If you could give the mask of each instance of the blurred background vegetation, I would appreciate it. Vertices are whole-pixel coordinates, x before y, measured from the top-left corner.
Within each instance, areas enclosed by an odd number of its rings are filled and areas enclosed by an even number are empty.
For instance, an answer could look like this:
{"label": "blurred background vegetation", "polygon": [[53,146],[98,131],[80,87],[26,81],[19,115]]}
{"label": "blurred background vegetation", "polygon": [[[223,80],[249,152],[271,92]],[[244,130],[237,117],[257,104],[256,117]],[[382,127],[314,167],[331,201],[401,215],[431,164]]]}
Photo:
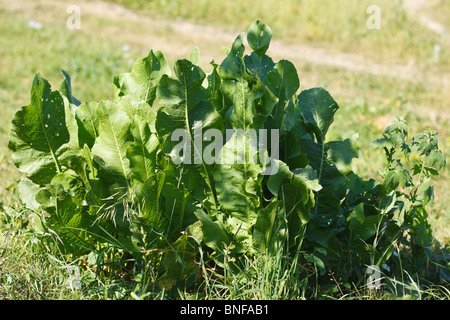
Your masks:
{"label": "blurred background vegetation", "polygon": [[[408,16],[408,12],[415,13],[417,6],[412,4],[411,11],[408,6],[409,0],[341,0],[337,1],[323,0],[286,0],[282,2],[274,0],[258,1],[250,1],[170,0],[135,1],[115,0],[115,2],[144,13],[214,25],[238,31],[247,30],[250,21],[260,19],[272,27],[274,38],[288,42],[308,44],[326,48],[332,52],[344,52],[357,53],[379,62],[388,63],[420,63],[424,65],[433,65],[433,48],[439,41],[432,31]],[[449,0],[435,1],[432,9],[428,3],[433,1],[423,1],[433,19],[440,19],[443,23],[449,16]],[[368,17],[367,8],[372,5],[377,5],[381,10],[381,29],[375,32],[365,27]],[[450,67],[450,54],[446,50],[438,63],[440,67]]]}
{"label": "blurred background vegetation", "polygon": [[[71,75],[74,93],[80,101],[96,100],[112,98],[112,76],[129,71],[134,60],[147,54],[150,49],[161,50],[170,63],[188,56],[193,46],[200,49],[200,64],[207,73],[211,70],[209,63],[213,60],[220,62],[226,56],[221,47],[230,47],[237,33],[246,32],[253,19],[261,19],[273,29],[273,44],[267,53],[275,59],[289,59],[296,65],[301,80],[301,90],[317,86],[325,87],[340,105],[330,137],[345,136],[359,132],[360,159],[355,162],[355,169],[361,176],[378,178],[377,170],[383,168],[383,155],[375,151],[370,144],[397,115],[409,122],[412,135],[428,128],[437,130],[441,149],[448,159],[450,151],[450,0],[283,0],[248,1],[174,0],[97,1],[75,0],[69,2],[61,0],[0,0],[0,168],[0,247],[5,247],[6,236],[1,227],[12,221],[1,216],[11,216],[11,210],[20,211],[20,204],[14,194],[14,183],[20,176],[14,166],[7,146],[11,120],[18,108],[29,103],[29,92],[34,75],[39,72],[56,88],[62,80],[60,67]],[[447,166],[435,181],[436,202],[431,209],[431,221],[436,238],[443,244],[450,243],[450,174]],[[378,5],[381,10],[381,28],[372,30],[366,27],[368,5]],[[69,4],[80,6],[81,29],[67,29],[67,20],[71,14],[66,11]],[[27,224],[25,217],[14,222],[18,225]]]}

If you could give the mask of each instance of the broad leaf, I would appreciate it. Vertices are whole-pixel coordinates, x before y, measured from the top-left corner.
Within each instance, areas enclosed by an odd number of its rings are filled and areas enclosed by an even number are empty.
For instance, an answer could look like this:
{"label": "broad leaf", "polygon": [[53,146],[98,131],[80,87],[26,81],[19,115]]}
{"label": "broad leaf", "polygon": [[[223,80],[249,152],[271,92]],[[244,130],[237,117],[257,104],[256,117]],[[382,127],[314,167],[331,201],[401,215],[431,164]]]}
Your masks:
{"label": "broad leaf", "polygon": [[[202,232],[205,242],[207,246],[214,250],[215,255],[223,254],[224,247],[230,245],[232,241],[232,238],[221,223],[220,221],[212,221],[208,214],[201,210],[195,211],[195,215],[202,224]],[[220,262],[224,260],[219,259]]]}
{"label": "broad leaf", "polygon": [[[164,140],[163,145],[164,152],[169,155],[174,163],[186,165],[186,179],[193,182],[192,175],[195,175],[195,184],[187,184],[195,197],[205,205],[208,210],[216,207],[214,189],[211,180],[211,167],[205,163],[203,155],[204,144],[202,142],[203,132],[209,129],[222,129],[222,118],[209,101],[204,99],[205,91],[202,85],[206,75],[199,67],[195,66],[188,60],[179,60],[175,66],[176,80],[163,75],[157,93],[158,101],[163,107],[157,111],[156,128],[159,136]],[[196,179],[199,175],[203,179]]]}
{"label": "broad leaf", "polygon": [[70,135],[66,125],[66,109],[63,98],[58,91],[52,91],[49,83],[38,74],[34,79],[31,91],[31,100],[30,104],[21,108],[13,118],[9,144],[8,146],[13,152],[12,156],[15,165],[21,172],[26,173],[29,179],[38,184],[43,185],[50,182],[53,177],[58,173],[62,172],[62,159],[65,153],[69,148]]}
{"label": "broad leaf", "polygon": [[36,200],[36,196],[40,189],[36,184],[27,179],[20,179],[17,183],[18,192],[19,192],[21,200],[22,200],[26,207],[32,210],[38,210],[40,206],[38,202]]}
{"label": "broad leaf", "polygon": [[339,172],[344,175],[347,175],[352,172],[352,166],[351,164],[353,159],[358,157],[359,146],[357,145],[358,134],[356,134],[351,137],[347,139],[340,141],[331,141],[325,144],[325,147],[327,151],[327,155],[326,157],[329,162],[334,164]]}
{"label": "broad leaf", "polygon": [[262,166],[256,163],[257,150],[252,147],[251,138],[246,135],[236,132],[228,142],[224,146],[220,153],[213,175],[218,199],[221,207],[227,214],[224,223],[231,234],[233,234],[247,245],[251,245],[251,228],[255,224],[258,210],[261,204],[261,185],[262,177],[260,174],[262,170]]}
{"label": "broad leaf", "polygon": [[318,183],[316,173],[309,167],[302,169],[297,169],[293,172],[290,171],[287,165],[279,161],[278,163],[279,167],[278,173],[269,177],[267,183],[269,190],[276,195],[282,202],[284,213],[288,221],[289,229],[291,233],[290,242],[291,246],[294,243],[295,239],[300,233],[302,225],[308,223],[310,219],[310,211],[314,206],[315,203],[313,191],[318,191],[322,188]]}
{"label": "broad leaf", "polygon": [[285,110],[289,101],[293,98],[299,88],[300,83],[296,68],[289,60],[281,60],[276,64],[272,70],[267,76],[267,83],[271,91],[278,99],[277,105],[273,111],[273,116],[276,121],[276,128],[283,128],[283,124],[286,116]]}
{"label": "broad leaf", "polygon": [[269,56],[265,55],[260,59],[256,53],[252,52],[251,54],[244,57],[245,67],[249,70],[251,75],[255,75],[259,77],[264,84],[267,84],[268,78],[267,80],[268,75],[274,71],[275,64]]}
{"label": "broad leaf", "polygon": [[118,183],[120,186],[125,187],[130,191],[130,186],[129,182],[131,175],[130,163],[127,157],[127,151],[132,141],[130,130],[131,121],[125,112],[119,109],[115,103],[108,101],[103,101],[98,104],[96,111],[100,122],[99,129],[99,134],[92,149],[94,159],[100,167],[99,175],[106,181],[110,183]]}
{"label": "broad leaf", "polygon": [[93,102],[87,102],[82,104],[77,108],[76,107],[75,115],[78,126],[78,132],[79,146],[82,147],[86,144],[90,148],[92,148],[98,136],[99,124],[99,119],[96,110],[98,104]]}
{"label": "broad leaf", "polygon": [[136,116],[131,123],[130,131],[135,141],[129,145],[126,152],[127,157],[130,163],[130,168],[132,172],[131,176],[135,179],[141,182],[145,182],[149,177],[154,175],[156,169],[157,155],[160,145],[156,135],[151,133],[149,125],[140,118]]}
{"label": "broad leaf", "polygon": [[335,101],[327,91],[322,88],[312,88],[301,92],[298,97],[299,106],[302,112],[304,123],[309,126],[315,134],[317,142],[321,143],[325,141],[325,137],[328,130],[334,119],[334,115],[339,107]]}
{"label": "broad leaf", "polygon": [[345,176],[351,173],[351,160],[358,157],[358,147],[356,143],[357,136],[352,137],[341,141],[332,141],[321,144],[316,143],[309,139],[300,139],[301,150],[306,153],[309,161],[309,165],[316,171],[318,175],[319,183],[326,189],[333,190],[341,184],[345,184]]}
{"label": "broad leaf", "polygon": [[[161,200],[166,176],[164,172],[159,172],[149,177],[144,183],[139,185],[136,192],[138,207],[136,218],[140,223],[142,223],[145,229],[152,228],[146,232],[148,244],[152,245],[166,229],[170,221],[164,211],[164,207]],[[175,223],[173,227],[177,227]]]}
{"label": "broad leaf", "polygon": [[165,268],[165,272],[162,277],[158,281],[159,283],[164,289],[169,290],[173,287],[173,285],[183,280],[185,280],[190,276],[195,277],[198,275],[194,272],[198,271],[199,267],[197,260],[197,255],[200,242],[202,239],[201,223],[199,221],[188,228],[186,233],[179,237],[175,242],[170,245],[170,247],[164,255],[162,260],[162,264]]}
{"label": "broad leaf", "polygon": [[163,75],[170,75],[171,71],[163,55],[160,51],[151,50],[148,56],[137,60],[134,64],[131,72],[116,76],[113,81],[116,87],[116,96],[119,97],[126,96],[133,103],[145,102],[152,106],[156,96],[156,92],[159,81]]}
{"label": "broad leaf", "polygon": [[218,73],[222,80],[235,80],[240,79],[244,77],[245,71],[245,64],[243,59],[245,48],[243,44],[243,34],[239,34],[236,38],[228,55],[220,65]]}
{"label": "broad leaf", "polygon": [[383,216],[378,214],[374,215],[366,216],[364,207],[364,203],[359,203],[350,213],[347,219],[349,229],[352,233],[352,239],[356,241],[365,241],[377,233],[377,231],[381,230],[380,226]]}
{"label": "broad leaf", "polygon": [[172,241],[179,237],[181,232],[189,225],[195,222],[195,218],[194,213],[197,209],[195,200],[190,192],[183,186],[182,181],[184,170],[178,166],[174,165],[173,163],[169,163],[163,172],[164,174],[164,184],[161,193],[161,205],[165,219],[167,222],[163,231],[171,241]]}
{"label": "broad leaf", "polygon": [[66,97],[70,103],[76,106],[78,106],[82,103],[72,95],[71,77],[70,76],[65,70],[61,69],[60,70],[65,79],[64,80],[61,84],[58,90],[61,94],[62,95]]}
{"label": "broad leaf", "polygon": [[278,212],[279,208],[281,204],[281,201],[274,201],[265,207],[258,215],[257,220],[254,226],[253,234],[254,244],[260,251],[264,253],[269,252],[274,253],[281,248],[282,243],[280,241],[283,237],[285,229],[281,224],[281,217]]}
{"label": "broad leaf", "polygon": [[233,129],[240,129],[246,132],[250,129],[258,130],[263,124],[268,116],[270,115],[278,100],[267,87],[263,85],[259,78],[257,77],[248,80],[241,79],[235,83],[235,88],[233,94],[233,106],[229,121]]}
{"label": "broad leaf", "polygon": [[260,58],[263,57],[269,46],[272,36],[272,31],[269,26],[265,24],[260,20],[255,20],[251,25],[248,30],[247,37],[248,42],[250,46],[253,50]]}
{"label": "broad leaf", "polygon": [[93,219],[87,214],[85,205],[83,207],[84,194],[82,185],[79,180],[65,173],[59,173],[54,177],[49,185],[37,193],[36,200],[48,214],[45,220],[48,227],[57,233],[63,242],[64,250],[68,252],[81,252],[92,247],[87,231],[93,223]]}
{"label": "broad leaf", "polygon": [[243,55],[245,49],[242,43],[242,35],[239,35],[235,41],[229,55],[222,63],[219,68],[219,74],[222,79],[227,81],[222,82],[222,93],[232,101],[232,106],[228,111],[227,117],[229,122],[229,126],[235,129],[240,129],[246,132],[250,129],[259,129],[271,113],[278,100],[266,85],[265,86],[258,75],[250,76],[246,71]]}
{"label": "broad leaf", "polygon": [[281,138],[282,140],[281,146],[282,146],[281,154],[283,155],[283,160],[291,169],[302,168],[306,167],[308,165],[308,161],[307,154],[303,152],[301,147],[296,137],[291,131],[287,131],[285,135]]}

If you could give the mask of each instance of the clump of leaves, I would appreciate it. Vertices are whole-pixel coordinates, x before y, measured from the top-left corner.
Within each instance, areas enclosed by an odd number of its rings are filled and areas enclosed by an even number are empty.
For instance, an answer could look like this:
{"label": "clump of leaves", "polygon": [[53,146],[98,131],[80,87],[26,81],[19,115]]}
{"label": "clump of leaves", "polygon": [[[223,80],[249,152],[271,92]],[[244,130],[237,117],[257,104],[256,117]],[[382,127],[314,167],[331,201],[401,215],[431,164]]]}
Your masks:
{"label": "clump of leaves", "polygon": [[431,226],[428,221],[427,205],[431,204],[434,200],[434,188],[431,180],[433,176],[439,175],[439,171],[445,166],[446,160],[438,146],[437,132],[429,129],[423,133],[417,134],[409,141],[407,121],[398,118],[384,130],[382,138],[374,141],[375,148],[383,148],[387,161],[386,168],[380,173],[384,180],[384,192],[389,195],[389,211],[403,235],[397,245],[402,248],[401,252],[411,254],[410,265],[408,269],[414,272],[424,272],[433,254],[430,249],[435,241],[432,234]]}
{"label": "clump of leaves", "polygon": [[[431,231],[427,222],[425,206],[432,201],[433,189],[429,178],[441,169],[446,161],[438,149],[435,131],[416,136],[410,145],[406,144],[407,128],[403,121],[395,122],[376,143],[386,151],[388,165],[382,173],[384,183],[364,180],[352,172],[351,161],[358,156],[357,135],[341,140],[329,141],[327,133],[340,106],[324,88],[307,89],[298,93],[300,82],[295,66],[287,60],[274,61],[266,54],[272,37],[271,29],[261,21],[255,21],[248,30],[247,39],[253,52],[245,55],[244,34],[238,35],[225,59],[219,64],[211,62],[212,71],[207,75],[197,64],[198,50],[193,50],[189,59],[177,60],[172,71],[161,52],[152,49],[148,56],[136,61],[131,72],[114,77],[115,97],[113,101],[81,102],[73,96],[69,74],[62,70],[64,80],[56,91],[39,73],[32,83],[30,104],[21,108],[13,119],[9,145],[15,165],[27,178],[19,181],[18,185],[28,205],[40,218],[42,231],[56,233],[65,252],[80,254],[110,246],[117,247],[139,260],[143,255],[151,255],[158,286],[169,289],[181,281],[195,278],[199,269],[199,251],[207,253],[219,267],[239,270],[239,257],[275,253],[282,247],[287,247],[288,253],[298,253],[301,245],[303,262],[315,265],[323,282],[331,270],[342,282],[362,280],[365,266],[386,264],[398,246],[410,245],[417,251],[428,247],[432,240]],[[274,129],[277,133],[265,149],[249,143],[248,133]],[[396,157],[399,149],[406,157],[412,149],[419,152],[420,159],[409,172]],[[241,162],[206,161],[205,154],[221,160],[228,153]],[[185,132],[184,140],[173,139],[173,133]],[[202,136],[208,129],[220,134]],[[417,184],[411,180],[418,174]],[[278,152],[279,157],[268,157]]]}

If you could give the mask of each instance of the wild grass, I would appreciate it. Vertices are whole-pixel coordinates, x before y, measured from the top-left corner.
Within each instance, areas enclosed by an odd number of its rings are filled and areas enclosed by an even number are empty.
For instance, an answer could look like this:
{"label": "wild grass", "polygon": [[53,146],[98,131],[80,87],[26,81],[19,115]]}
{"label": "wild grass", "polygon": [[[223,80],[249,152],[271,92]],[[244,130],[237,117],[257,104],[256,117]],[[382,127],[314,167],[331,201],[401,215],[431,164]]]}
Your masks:
{"label": "wild grass", "polygon": [[[224,266],[218,266],[205,250],[200,247],[198,254],[198,269],[184,282],[166,291],[158,285],[157,278],[158,271],[154,263],[155,255],[145,254],[138,259],[132,257],[118,247],[108,246],[86,255],[76,256],[64,256],[58,249],[58,239],[55,235],[38,233],[30,227],[29,218],[33,213],[26,209],[8,209],[3,215],[0,249],[0,299],[5,300],[142,300],[192,299],[219,300],[347,300],[446,300],[450,298],[450,292],[446,286],[424,281],[404,271],[400,278],[391,277],[381,272],[380,287],[375,289],[368,287],[366,276],[357,284],[341,283],[332,272],[328,274],[329,281],[328,285],[319,284],[319,270],[313,262],[305,261],[301,241],[294,251],[288,249],[288,237],[284,238],[282,247],[275,252],[268,252],[250,257],[244,255],[237,265],[230,257],[226,257]],[[232,263],[234,267],[229,267],[228,263]],[[70,270],[78,270],[78,274]]]}

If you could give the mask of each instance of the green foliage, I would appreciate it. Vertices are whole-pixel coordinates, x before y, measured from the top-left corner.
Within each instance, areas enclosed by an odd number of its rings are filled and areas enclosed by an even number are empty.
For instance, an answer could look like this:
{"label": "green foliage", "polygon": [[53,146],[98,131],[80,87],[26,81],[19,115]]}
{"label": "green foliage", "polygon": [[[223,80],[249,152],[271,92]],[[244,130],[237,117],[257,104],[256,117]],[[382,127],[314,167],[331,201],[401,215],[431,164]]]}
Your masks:
{"label": "green foliage", "polygon": [[[114,77],[115,97],[113,101],[80,102],[73,96],[69,75],[63,70],[64,80],[58,90],[52,91],[48,82],[37,74],[32,86],[30,105],[20,108],[13,120],[9,144],[16,167],[30,179],[22,183],[23,199],[34,210],[42,210],[41,223],[44,231],[58,234],[62,251],[73,253],[101,252],[112,246],[127,253],[137,261],[151,255],[158,287],[169,290],[180,282],[195,283],[199,271],[198,260],[206,252],[220,268],[235,272],[243,267],[241,257],[258,257],[267,253],[275,255],[281,247],[287,256],[294,255],[297,264],[314,265],[321,283],[327,283],[326,272],[332,272],[339,283],[362,282],[367,264],[380,266],[390,263],[393,275],[401,273],[407,261],[414,272],[425,272],[432,258],[431,247],[433,240],[425,207],[433,201],[433,187],[430,180],[445,164],[445,159],[439,150],[435,131],[414,136],[412,144],[407,142],[408,127],[404,121],[395,121],[374,144],[386,151],[387,165],[381,175],[384,181],[364,180],[352,171],[352,159],[358,157],[357,135],[341,140],[328,140],[327,133],[340,106],[324,88],[313,88],[297,93],[300,83],[295,66],[285,59],[275,63],[266,54],[272,35],[272,30],[261,21],[255,21],[249,28],[247,39],[253,52],[246,56],[242,33],[236,38],[229,53],[220,65],[211,61],[212,71],[207,75],[197,64],[198,50],[194,49],[189,59],[177,61],[172,72],[161,52],[151,50],[148,56],[136,61],[131,72]],[[280,135],[265,150],[251,144],[249,132],[261,129],[276,129]],[[218,150],[202,142],[201,130],[215,129],[221,134],[213,138],[225,142]],[[187,133],[181,143],[172,139],[176,129]],[[408,168],[406,161],[412,151],[420,155]],[[276,151],[275,142],[279,142],[279,159],[266,159]],[[207,161],[204,155],[210,152],[217,161]],[[226,161],[230,156],[241,161],[231,163]],[[227,136],[227,129],[235,129],[232,136]],[[267,175],[270,164],[275,171]]]}

